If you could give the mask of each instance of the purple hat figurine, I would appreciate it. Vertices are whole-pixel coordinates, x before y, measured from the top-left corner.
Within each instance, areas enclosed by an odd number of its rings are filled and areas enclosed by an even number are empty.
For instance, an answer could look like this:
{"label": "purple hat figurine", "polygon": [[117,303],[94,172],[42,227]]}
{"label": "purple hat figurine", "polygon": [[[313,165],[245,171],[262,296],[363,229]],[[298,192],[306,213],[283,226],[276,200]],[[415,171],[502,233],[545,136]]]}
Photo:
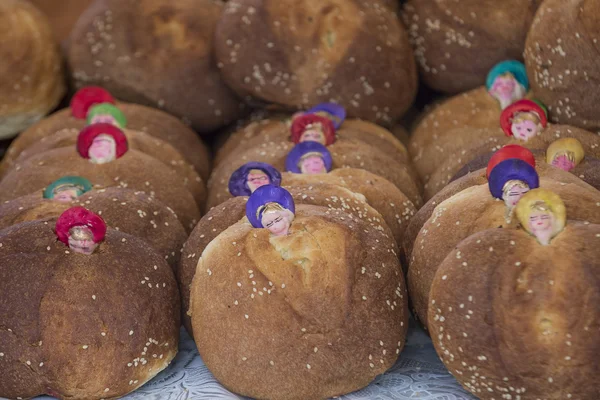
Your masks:
{"label": "purple hat figurine", "polygon": [[524,194],[530,190],[535,189],[539,187],[539,177],[534,167],[527,162],[516,158],[505,160],[496,165],[490,173],[488,180],[489,189],[493,197],[503,200],[509,211],[513,209]]}
{"label": "purple hat figurine", "polygon": [[284,236],[288,234],[291,223],[294,219],[295,205],[292,195],[285,189],[278,186],[266,185],[257,189],[250,197],[246,205],[246,216],[254,228],[263,228],[267,229],[275,236]]}
{"label": "purple hat figurine", "polygon": [[317,142],[308,141],[297,144],[289,153],[286,159],[286,170],[293,173],[316,174],[326,173],[330,171],[333,163],[331,154],[325,146]]}
{"label": "purple hat figurine", "polygon": [[281,186],[281,175],[279,171],[269,164],[260,162],[249,162],[240,167],[231,175],[228,186],[230,193],[234,196],[249,196],[260,187],[267,185]]}
{"label": "purple hat figurine", "polygon": [[321,103],[305,112],[308,114],[315,114],[327,117],[332,121],[334,125],[336,130],[340,128],[346,117],[346,112],[345,108],[338,104],[332,103]]}

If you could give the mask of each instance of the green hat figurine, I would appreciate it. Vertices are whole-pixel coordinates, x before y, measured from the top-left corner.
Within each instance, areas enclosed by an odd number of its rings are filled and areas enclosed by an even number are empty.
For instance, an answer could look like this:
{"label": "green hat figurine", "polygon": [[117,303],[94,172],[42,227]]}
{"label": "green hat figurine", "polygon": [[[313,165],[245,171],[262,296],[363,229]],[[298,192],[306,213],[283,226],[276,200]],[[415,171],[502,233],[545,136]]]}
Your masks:
{"label": "green hat figurine", "polygon": [[121,129],[125,128],[127,124],[127,120],[125,116],[122,111],[118,109],[115,105],[108,103],[102,103],[92,106],[88,112],[87,117],[87,125],[90,125],[98,123],[108,123],[113,125]]}
{"label": "green hat figurine", "polygon": [[51,183],[43,192],[43,198],[50,199],[61,202],[70,202],[74,200],[78,197],[92,189],[92,184],[87,179],[77,176],[65,176]]}

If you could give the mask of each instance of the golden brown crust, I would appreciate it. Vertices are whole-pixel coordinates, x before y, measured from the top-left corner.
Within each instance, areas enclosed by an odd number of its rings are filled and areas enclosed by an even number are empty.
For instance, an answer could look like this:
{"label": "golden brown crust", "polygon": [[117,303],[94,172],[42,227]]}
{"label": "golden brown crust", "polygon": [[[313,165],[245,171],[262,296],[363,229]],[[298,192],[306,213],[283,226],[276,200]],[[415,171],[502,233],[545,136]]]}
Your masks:
{"label": "golden brown crust", "polygon": [[217,26],[215,44],[217,60],[221,63],[223,78],[241,96],[251,98],[253,102],[275,103],[283,107],[301,109],[320,103],[334,101],[345,106],[350,116],[362,118],[389,126],[409,108],[416,94],[417,82],[416,66],[405,29],[398,19],[397,14],[379,0],[242,0],[226,3],[224,13]]}
{"label": "golden brown crust", "polygon": [[11,200],[34,192],[45,187],[55,180],[68,175],[83,176],[95,185],[99,185],[103,187],[118,186],[146,192],[174,210],[178,218],[189,232],[200,218],[198,206],[190,192],[184,186],[183,179],[179,177],[170,169],[164,167],[162,163],[151,157],[135,150],[130,150],[122,157],[112,162],[99,165],[94,164],[79,156],[73,148],[58,148],[36,155],[15,166],[0,182],[0,201]]}
{"label": "golden brown crust", "polygon": [[600,298],[598,258],[598,245],[600,241],[600,225],[586,225],[569,221],[565,230],[555,238],[549,246],[540,246],[534,238],[519,230],[494,229],[481,232],[466,239],[442,262],[432,286],[429,321],[436,350],[449,370],[463,386],[483,400],[499,399],[498,393],[515,395],[518,389],[521,398],[558,400],[566,398],[595,399],[600,395],[598,386],[593,383],[600,370],[597,358],[600,347],[597,322],[600,317],[597,303]]}
{"label": "golden brown crust", "polygon": [[[132,103],[118,103],[118,107],[126,116],[128,129],[144,132],[152,136],[170,143],[176,149],[194,166],[202,178],[206,181],[210,173],[210,155],[207,147],[195,133],[178,119],[160,110]],[[0,165],[0,177],[11,167],[16,159],[24,150],[40,141],[45,137],[63,129],[73,129],[80,130],[84,128],[86,122],[72,117],[70,108],[66,108],[43,119],[22,133],[13,141]]]}
{"label": "golden brown crust", "polygon": [[206,248],[198,265],[192,286],[191,310],[196,342],[204,361],[217,379],[234,392],[258,398],[285,399],[325,398],[350,392],[363,387],[393,365],[404,343],[407,321],[406,298],[403,287],[403,278],[398,261],[389,248],[393,241],[384,239],[365,222],[351,218],[349,214],[320,207],[299,205],[288,237],[272,238],[267,230],[253,230],[249,223],[241,221],[224,231]]}
{"label": "golden brown crust", "polygon": [[174,2],[166,0],[98,0],[83,14],[75,26],[71,35],[68,59],[76,85],[100,85],[108,89],[115,97],[127,101],[161,108],[172,114],[190,121],[196,130],[210,132],[231,122],[243,114],[244,105],[222,81],[213,56],[213,37],[215,26],[222,13],[222,3],[211,0],[179,0]]}
{"label": "golden brown crust", "polygon": [[[514,216],[509,224],[505,219],[506,207],[504,203],[490,196],[488,185],[479,185],[464,190],[439,204],[416,238],[410,259],[408,279],[410,296],[417,315],[426,325],[429,293],[435,274],[446,255],[452,251],[460,241],[477,232],[494,228],[515,229],[519,223]],[[594,188],[586,189],[575,184],[565,184],[542,177],[540,181],[540,187],[550,190],[559,195],[566,205],[568,218],[573,220],[586,221],[593,223],[600,223],[600,192]]]}
{"label": "golden brown crust", "polygon": [[410,40],[415,50],[415,56],[419,64],[421,75],[427,85],[439,91],[450,93],[460,93],[474,88],[484,82],[489,71],[495,64],[508,59],[522,60],[526,36],[537,8],[542,0],[507,0],[500,2],[493,0],[465,0],[457,1],[421,0],[408,0],[404,6],[403,11],[404,22],[409,29]]}
{"label": "golden brown crust", "polygon": [[[156,159],[172,170],[183,179],[184,186],[189,190],[199,204],[205,201],[207,193],[205,185],[201,178],[196,172],[192,165],[188,163],[178,151],[167,142],[142,132],[125,129],[124,131],[127,137],[128,147],[148,155]],[[43,137],[40,141],[24,150],[14,163],[22,163],[28,158],[52,149],[64,147],[76,147],[79,130],[73,129],[63,129],[51,135]]]}
{"label": "golden brown crust", "polygon": [[66,91],[63,73],[61,57],[48,20],[45,15],[27,1],[19,0],[5,0],[0,3],[0,37],[5,38],[0,49],[0,116],[0,139],[9,138],[26,129],[56,107]]}
{"label": "golden brown crust", "polygon": [[128,189],[113,187],[103,189],[93,190],[84,194],[72,203],[63,203],[43,198],[41,191],[6,202],[0,204],[0,230],[23,222],[53,218],[57,218],[65,211],[73,206],[80,205],[101,216],[110,228],[141,238],[153,247],[158,254],[164,258],[175,272],[181,255],[180,250],[187,237],[186,231],[173,212],[160,202],[144,193]]}
{"label": "golden brown crust", "polygon": [[0,381],[0,395],[11,398],[24,398],[49,393],[63,398],[82,399],[94,399],[120,397],[140,387],[168,365],[177,352],[179,333],[179,306],[177,286],[172,271],[166,263],[150,246],[140,239],[109,229],[105,240],[92,255],[88,256],[68,251],[64,244],[58,241],[53,231],[54,221],[21,223],[0,232],[0,286],[4,300],[0,306],[0,316],[3,328],[0,332],[3,377]]}
{"label": "golden brown crust", "polygon": [[42,11],[48,18],[55,36],[59,43],[67,39],[74,25],[81,14],[94,0],[62,0],[59,2],[50,2],[46,0],[28,0]]}
{"label": "golden brown crust", "polygon": [[597,20],[600,10],[598,3],[592,0],[550,0],[543,3],[537,13],[528,35],[525,50],[525,61],[531,86],[537,97],[547,105],[551,120],[558,123],[572,125],[595,131],[600,127],[600,120],[595,105],[599,102],[597,82],[599,78],[597,65],[599,57],[598,30]]}

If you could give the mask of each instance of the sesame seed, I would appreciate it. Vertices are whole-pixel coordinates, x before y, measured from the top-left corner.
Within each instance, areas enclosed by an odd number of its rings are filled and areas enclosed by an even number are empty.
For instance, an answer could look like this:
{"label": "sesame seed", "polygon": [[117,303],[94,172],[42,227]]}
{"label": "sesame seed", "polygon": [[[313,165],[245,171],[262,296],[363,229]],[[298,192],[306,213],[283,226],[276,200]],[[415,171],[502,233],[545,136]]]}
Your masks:
{"label": "sesame seed", "polygon": [[309,364],[306,365],[307,369],[311,370],[309,369],[311,369],[311,365]]}
{"label": "sesame seed", "polygon": [[88,349],[89,346],[87,345],[83,345],[82,348],[84,349]]}
{"label": "sesame seed", "polygon": [[130,330],[129,333],[130,336],[133,335],[134,331],[132,330]]}

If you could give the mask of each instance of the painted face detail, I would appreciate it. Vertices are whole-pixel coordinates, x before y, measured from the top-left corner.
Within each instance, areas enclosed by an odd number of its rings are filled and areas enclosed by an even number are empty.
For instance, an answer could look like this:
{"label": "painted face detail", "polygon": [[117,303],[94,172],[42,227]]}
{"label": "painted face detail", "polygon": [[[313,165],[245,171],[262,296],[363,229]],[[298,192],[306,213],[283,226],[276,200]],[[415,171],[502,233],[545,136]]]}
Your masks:
{"label": "painted face detail", "polygon": [[98,135],[93,141],[90,147],[88,152],[89,156],[91,162],[97,164],[102,164],[110,162],[116,159],[116,145],[115,141],[111,136],[107,135]]}
{"label": "painted face detail", "polygon": [[556,155],[552,161],[553,166],[568,172],[575,168],[576,164],[575,163],[570,156],[566,154],[562,154],[560,155]]}
{"label": "painted face detail", "polygon": [[326,139],[320,124],[317,124],[310,127],[302,133],[299,141],[301,142],[312,141],[317,142],[323,145],[327,144],[326,143]]}
{"label": "painted face detail", "polygon": [[119,128],[122,128],[115,118],[112,115],[108,114],[98,114],[94,116],[93,116],[88,124],[105,123],[111,124]]}
{"label": "painted face detail", "polygon": [[523,195],[530,190],[525,183],[520,184],[514,183],[509,185],[504,189],[503,198],[506,206],[510,209],[514,208]]}
{"label": "painted face detail", "polygon": [[285,211],[274,211],[272,212],[265,212],[262,217],[261,220],[262,225],[271,232],[274,236],[283,236],[288,234],[290,223]]}
{"label": "painted face detail", "polygon": [[527,141],[534,137],[538,134],[540,128],[538,124],[533,121],[529,120],[520,120],[512,124],[511,130],[514,136],[515,137],[520,140]]}
{"label": "painted face detail", "polygon": [[79,197],[81,191],[76,187],[72,185],[65,186],[59,187],[53,190],[54,196],[51,198],[55,201],[67,203],[73,201]]}
{"label": "painted face detail", "polygon": [[98,245],[93,239],[93,234],[89,227],[83,226],[75,226],[69,230],[69,234],[68,239],[69,248],[75,252],[88,255],[92,254]]}
{"label": "painted face detail", "polygon": [[549,211],[533,210],[529,217],[529,228],[534,234],[538,233],[542,234],[543,233],[551,234],[552,230],[552,215]]}
{"label": "painted face detail", "polygon": [[257,189],[262,186],[270,184],[270,179],[267,174],[260,170],[251,170],[247,177],[247,184],[249,188],[252,193]]}
{"label": "painted face detail", "polygon": [[490,90],[489,93],[500,102],[502,110],[511,104],[523,98],[526,93],[525,88],[516,80],[512,74],[507,73],[497,77],[494,81]]}
{"label": "painted face detail", "polygon": [[316,155],[315,155],[304,158],[301,162],[300,169],[303,174],[318,174],[327,173],[324,161],[322,158]]}

